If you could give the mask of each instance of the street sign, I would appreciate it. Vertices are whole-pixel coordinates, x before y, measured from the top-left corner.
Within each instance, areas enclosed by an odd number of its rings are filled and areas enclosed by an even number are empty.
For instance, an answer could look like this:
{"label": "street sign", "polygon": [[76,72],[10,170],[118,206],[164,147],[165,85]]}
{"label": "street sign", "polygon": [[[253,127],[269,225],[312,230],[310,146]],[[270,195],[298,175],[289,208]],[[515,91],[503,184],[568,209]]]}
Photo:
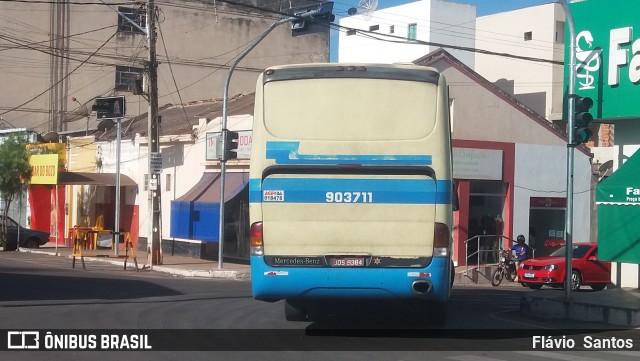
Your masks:
{"label": "street sign", "polygon": [[157,190],[157,182],[158,184],[157,178],[150,178],[149,181],[149,190]]}
{"label": "street sign", "polygon": [[123,118],[126,113],[126,105],[124,96],[116,96],[112,97],[100,97],[96,98],[92,109],[96,111],[96,119],[116,119]]}
{"label": "street sign", "polygon": [[152,152],[150,161],[151,163],[151,169],[152,173],[161,173],[162,171],[162,154],[158,152]]}

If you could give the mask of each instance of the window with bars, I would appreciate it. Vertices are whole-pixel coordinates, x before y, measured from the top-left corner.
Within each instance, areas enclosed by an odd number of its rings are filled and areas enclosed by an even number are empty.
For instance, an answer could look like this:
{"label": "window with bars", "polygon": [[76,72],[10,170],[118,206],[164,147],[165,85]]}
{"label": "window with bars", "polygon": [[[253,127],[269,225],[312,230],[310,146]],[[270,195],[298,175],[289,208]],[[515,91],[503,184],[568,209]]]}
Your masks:
{"label": "window with bars", "polygon": [[145,32],[140,29],[132,24],[132,22],[144,29],[146,28],[146,11],[143,9],[139,9],[123,7],[118,7],[118,32],[124,33],[135,34],[145,34]]}
{"label": "window with bars", "polygon": [[144,69],[140,68],[121,66],[116,66],[115,90],[120,91],[128,91],[133,92],[135,87],[134,82],[137,79],[142,79],[144,73]]}

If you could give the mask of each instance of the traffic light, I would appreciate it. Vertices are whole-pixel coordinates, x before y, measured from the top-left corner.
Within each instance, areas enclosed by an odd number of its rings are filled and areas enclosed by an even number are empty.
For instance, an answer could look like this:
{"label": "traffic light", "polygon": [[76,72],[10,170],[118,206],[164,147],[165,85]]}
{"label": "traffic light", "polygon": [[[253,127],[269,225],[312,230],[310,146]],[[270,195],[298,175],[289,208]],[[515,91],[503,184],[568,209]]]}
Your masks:
{"label": "traffic light", "polygon": [[93,107],[92,105],[92,110],[96,111],[97,115],[97,119],[112,119],[123,118],[126,112],[125,97],[123,96],[118,96],[114,97],[104,97],[96,98]]}
{"label": "traffic light", "polygon": [[236,159],[238,156],[237,151],[239,143],[238,144],[239,132],[230,131],[226,130],[226,138],[223,134],[224,139],[223,158],[224,161],[231,159]]}
{"label": "traffic light", "polygon": [[332,14],[333,6],[333,2],[325,2],[320,5],[320,7],[316,6],[306,8],[295,11],[293,15],[296,19],[291,21],[292,36],[298,36],[312,33],[328,31],[330,23],[335,20],[335,15]]}
{"label": "traffic light", "polygon": [[591,137],[592,133],[589,127],[590,122],[593,120],[593,116],[587,111],[592,108],[594,103],[592,99],[588,97],[583,97],[575,96],[575,103],[574,135],[574,145],[583,144],[587,142]]}

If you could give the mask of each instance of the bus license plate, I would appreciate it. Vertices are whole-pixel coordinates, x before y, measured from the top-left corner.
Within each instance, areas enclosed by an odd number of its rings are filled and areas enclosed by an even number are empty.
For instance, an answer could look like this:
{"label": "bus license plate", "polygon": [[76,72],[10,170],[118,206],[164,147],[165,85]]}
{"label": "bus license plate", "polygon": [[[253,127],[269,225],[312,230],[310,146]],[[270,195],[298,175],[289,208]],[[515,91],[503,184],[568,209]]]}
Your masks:
{"label": "bus license plate", "polygon": [[526,278],[533,278],[535,277],[534,273],[525,273],[524,276]]}
{"label": "bus license plate", "polygon": [[365,265],[364,258],[332,258],[331,261],[331,266],[334,267],[362,267]]}

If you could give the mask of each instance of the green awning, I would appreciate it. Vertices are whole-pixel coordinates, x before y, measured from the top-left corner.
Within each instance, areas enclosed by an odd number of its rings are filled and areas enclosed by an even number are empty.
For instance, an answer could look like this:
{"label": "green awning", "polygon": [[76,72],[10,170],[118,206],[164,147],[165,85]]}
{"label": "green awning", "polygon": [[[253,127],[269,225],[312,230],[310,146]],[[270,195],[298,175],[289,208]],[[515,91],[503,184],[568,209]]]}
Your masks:
{"label": "green awning", "polygon": [[631,156],[620,168],[609,177],[596,186],[596,200],[598,216],[598,258],[602,260],[629,263],[640,263],[640,151]]}

